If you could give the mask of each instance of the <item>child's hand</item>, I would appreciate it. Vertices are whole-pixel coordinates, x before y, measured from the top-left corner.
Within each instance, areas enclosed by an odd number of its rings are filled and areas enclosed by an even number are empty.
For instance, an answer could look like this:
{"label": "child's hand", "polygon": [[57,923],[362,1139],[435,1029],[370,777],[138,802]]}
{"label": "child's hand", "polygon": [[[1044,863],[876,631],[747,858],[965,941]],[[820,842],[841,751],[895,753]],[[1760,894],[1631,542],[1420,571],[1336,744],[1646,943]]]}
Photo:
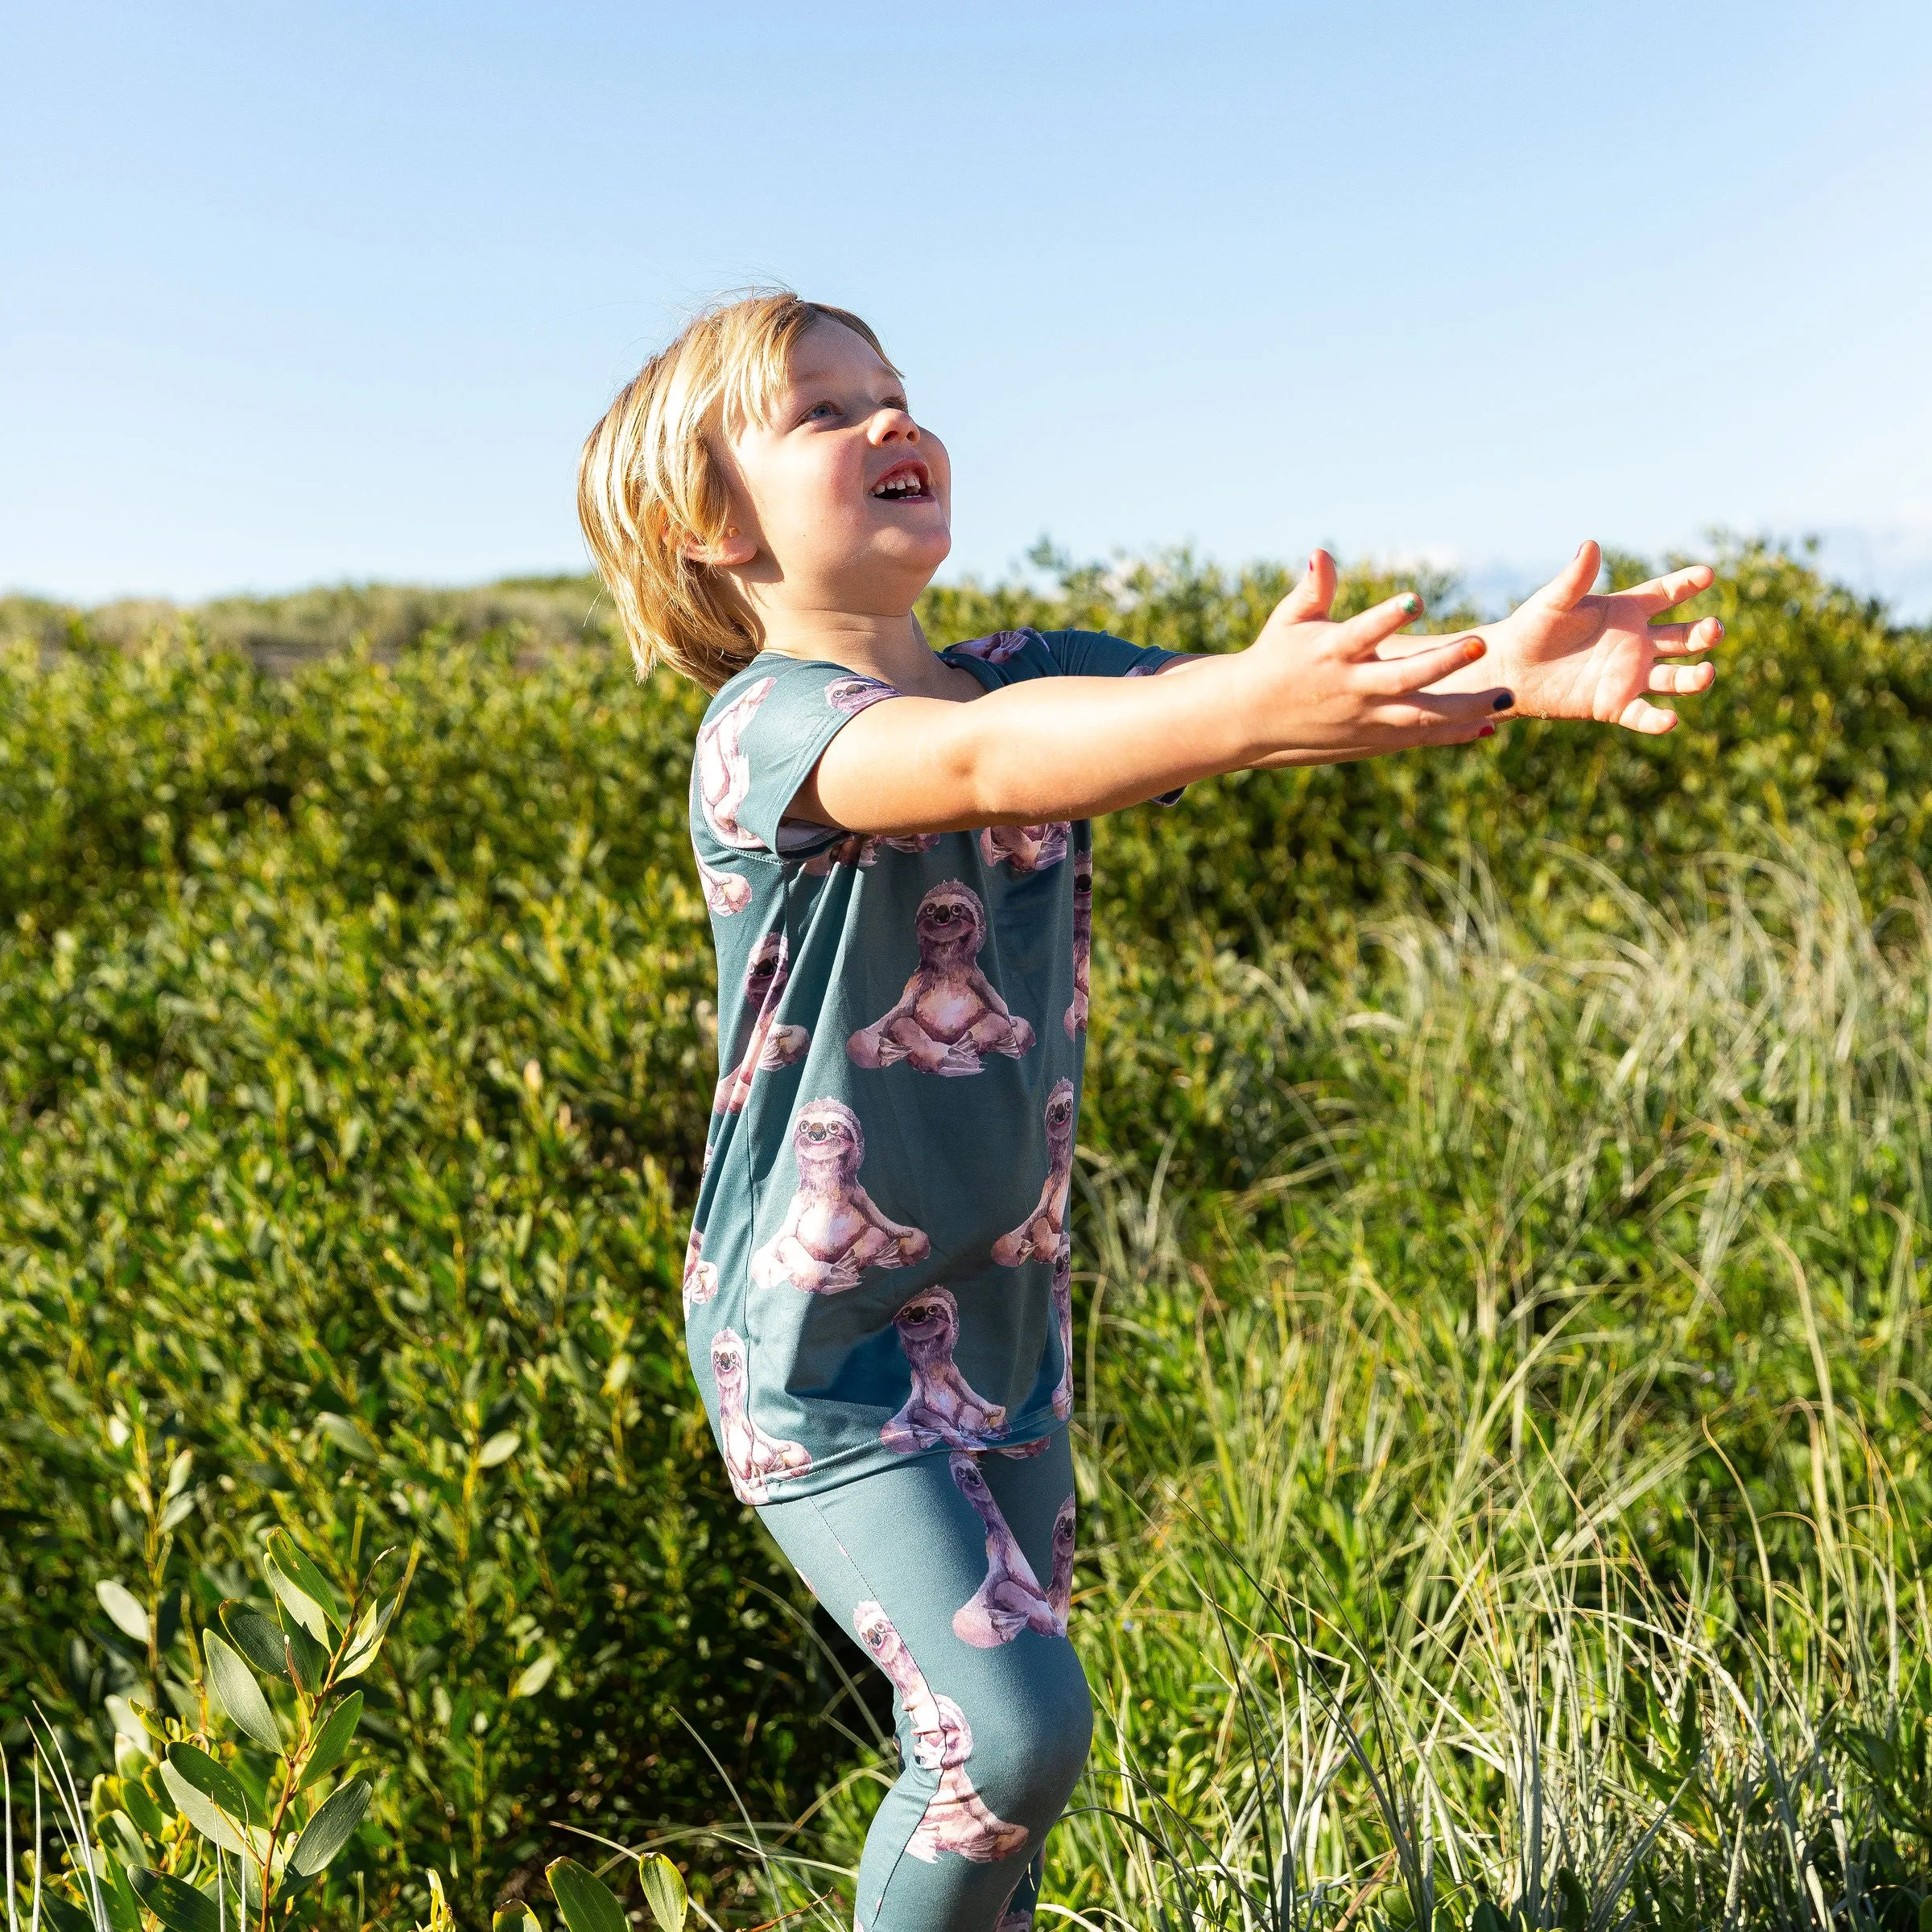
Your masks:
{"label": "child's hand", "polygon": [[[1617,593],[1588,595],[1600,568],[1601,553],[1595,542],[1585,542],[1566,569],[1501,622],[1481,628],[1491,650],[1482,674],[1514,694],[1513,715],[1608,722],[1650,735],[1666,733],[1676,726],[1677,715],[1647,702],[1649,694],[1688,695],[1707,690],[1716,675],[1714,665],[1659,663],[1660,658],[1689,656],[1709,649],[1723,637],[1723,625],[1714,617],[1693,624],[1653,622],[1659,615],[1709,587],[1715,577],[1709,565],[1697,564]],[[1466,687],[1466,673],[1440,688]]]}

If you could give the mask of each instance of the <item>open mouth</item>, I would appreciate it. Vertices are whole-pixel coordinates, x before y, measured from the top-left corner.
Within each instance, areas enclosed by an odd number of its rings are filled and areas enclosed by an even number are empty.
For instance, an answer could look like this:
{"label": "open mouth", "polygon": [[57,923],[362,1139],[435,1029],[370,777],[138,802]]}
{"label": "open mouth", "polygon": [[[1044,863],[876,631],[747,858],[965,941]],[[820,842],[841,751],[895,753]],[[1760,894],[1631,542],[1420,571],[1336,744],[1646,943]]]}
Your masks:
{"label": "open mouth", "polygon": [[913,459],[894,465],[873,487],[869,493],[875,500],[890,502],[930,502],[935,500],[930,485],[930,473],[923,463]]}

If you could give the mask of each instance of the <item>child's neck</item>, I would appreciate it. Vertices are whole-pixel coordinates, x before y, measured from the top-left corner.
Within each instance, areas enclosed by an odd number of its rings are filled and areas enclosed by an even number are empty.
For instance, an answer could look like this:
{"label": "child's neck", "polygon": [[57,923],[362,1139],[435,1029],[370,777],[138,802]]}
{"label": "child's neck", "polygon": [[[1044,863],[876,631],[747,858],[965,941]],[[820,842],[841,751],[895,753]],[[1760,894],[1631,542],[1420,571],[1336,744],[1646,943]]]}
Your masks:
{"label": "child's neck", "polygon": [[910,613],[892,616],[819,610],[765,613],[765,650],[798,659],[828,662],[890,684],[906,695],[955,700],[979,695],[978,680],[940,660],[931,648],[916,617]]}

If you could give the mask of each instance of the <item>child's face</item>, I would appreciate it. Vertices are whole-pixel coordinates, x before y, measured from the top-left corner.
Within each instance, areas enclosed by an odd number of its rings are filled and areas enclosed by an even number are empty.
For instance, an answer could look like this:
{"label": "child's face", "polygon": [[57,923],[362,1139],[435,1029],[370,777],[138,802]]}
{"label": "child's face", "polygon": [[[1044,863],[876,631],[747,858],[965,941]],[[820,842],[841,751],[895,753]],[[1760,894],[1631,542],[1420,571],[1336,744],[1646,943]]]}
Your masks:
{"label": "child's face", "polygon": [[750,555],[724,559],[759,602],[879,614],[906,611],[950,551],[950,468],[943,445],[910,418],[899,379],[861,338],[835,322],[819,321],[795,344],[790,378],[775,399],[769,422],[731,439],[733,519]]}

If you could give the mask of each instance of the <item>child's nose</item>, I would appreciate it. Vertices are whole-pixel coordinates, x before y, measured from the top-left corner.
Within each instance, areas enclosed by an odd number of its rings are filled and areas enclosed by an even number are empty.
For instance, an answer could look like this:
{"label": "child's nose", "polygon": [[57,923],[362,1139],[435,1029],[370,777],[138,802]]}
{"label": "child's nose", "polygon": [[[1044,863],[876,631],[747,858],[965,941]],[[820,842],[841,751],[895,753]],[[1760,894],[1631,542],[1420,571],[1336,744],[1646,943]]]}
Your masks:
{"label": "child's nose", "polygon": [[876,448],[895,440],[915,444],[919,439],[919,427],[906,411],[897,408],[884,408],[875,413],[869,427],[869,439]]}

